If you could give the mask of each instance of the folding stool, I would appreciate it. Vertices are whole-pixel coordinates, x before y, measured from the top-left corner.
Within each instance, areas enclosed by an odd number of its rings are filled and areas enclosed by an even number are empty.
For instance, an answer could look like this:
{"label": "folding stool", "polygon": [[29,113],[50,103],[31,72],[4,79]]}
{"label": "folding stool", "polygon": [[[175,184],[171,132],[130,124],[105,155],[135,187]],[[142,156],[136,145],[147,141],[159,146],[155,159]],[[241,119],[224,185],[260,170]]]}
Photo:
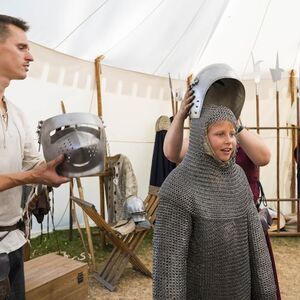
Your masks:
{"label": "folding stool", "polygon": [[[111,291],[114,291],[117,285],[119,279],[123,273],[129,261],[135,269],[152,278],[152,274],[136,255],[138,248],[149,230],[135,230],[134,232],[130,233],[123,237],[118,236],[111,227],[97,211],[93,204],[72,196],[72,200],[82,208],[86,213],[105,234],[112,243],[114,247],[108,259],[105,261],[100,270],[95,272],[94,277]],[[149,194],[144,201],[147,218],[152,226],[154,224],[156,217],[156,211],[158,204],[158,200],[157,195]]]}

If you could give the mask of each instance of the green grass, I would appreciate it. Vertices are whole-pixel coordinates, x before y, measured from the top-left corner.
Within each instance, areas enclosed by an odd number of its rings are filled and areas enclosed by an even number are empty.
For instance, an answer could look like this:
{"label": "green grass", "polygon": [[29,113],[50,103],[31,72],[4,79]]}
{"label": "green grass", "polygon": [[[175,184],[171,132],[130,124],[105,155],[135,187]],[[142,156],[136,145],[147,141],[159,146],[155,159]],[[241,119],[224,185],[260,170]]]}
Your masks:
{"label": "green grass", "polygon": [[[86,258],[82,260],[85,250],[81,240],[77,229],[73,229],[73,239],[69,241],[69,230],[64,230],[56,231],[55,233],[45,234],[36,238],[31,239],[31,253],[30,257],[31,259],[48,253],[61,251],[70,257],[86,262],[90,261]],[[97,265],[104,261],[108,257],[111,252],[113,247],[109,244],[102,246],[99,229],[96,227],[91,227],[95,258]],[[274,236],[270,238],[274,247],[287,246],[296,249],[300,249],[300,237],[278,237]],[[152,241],[153,231],[151,230],[147,235],[144,240],[138,251],[139,255],[144,256],[149,255],[149,251],[152,246]],[[84,229],[82,230],[86,246],[88,248],[86,233]]]}
{"label": "green grass", "polygon": [[[48,234],[44,234],[35,238],[31,239],[30,259],[47,254],[53,252],[58,252],[59,250],[64,254],[68,256],[85,262],[89,261],[85,255],[85,249],[81,240],[78,230],[74,229],[72,233],[73,238],[70,242],[69,237],[69,230],[60,230],[53,233]],[[95,259],[97,264],[98,264],[105,260],[111,252],[113,247],[109,244],[102,246],[100,234],[98,227],[91,227]],[[147,234],[138,252],[142,255],[147,253],[152,245],[152,231]],[[85,229],[82,229],[86,247],[88,247],[87,238]]]}

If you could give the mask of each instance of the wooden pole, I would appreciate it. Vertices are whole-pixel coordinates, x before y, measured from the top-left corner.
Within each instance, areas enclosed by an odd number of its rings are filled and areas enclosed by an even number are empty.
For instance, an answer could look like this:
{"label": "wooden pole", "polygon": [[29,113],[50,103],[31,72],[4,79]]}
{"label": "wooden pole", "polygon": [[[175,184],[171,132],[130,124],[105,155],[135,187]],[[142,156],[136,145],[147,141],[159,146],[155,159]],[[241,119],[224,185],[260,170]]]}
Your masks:
{"label": "wooden pole", "polygon": [[256,94],[256,121],[257,133],[259,133],[260,120],[259,115],[260,114],[259,111],[259,96],[257,92]]}
{"label": "wooden pole", "polygon": [[73,239],[73,218],[72,214],[73,208],[73,202],[71,197],[73,192],[73,179],[71,179],[69,187],[69,241],[72,241]]}
{"label": "wooden pole", "polygon": [[[77,217],[75,205],[74,201],[72,201],[72,197],[74,197],[73,192],[74,185],[73,178],[70,182],[70,202],[72,205],[71,210],[71,214],[72,220],[76,220],[75,221],[79,235],[83,245],[86,257],[88,260],[88,258],[90,259],[92,258],[88,256],[89,252],[87,250],[83,234]],[[73,228],[73,225],[72,226]]]}
{"label": "wooden pole", "polygon": [[[89,251],[91,255],[91,258],[93,270],[95,270],[96,266],[95,261],[94,251],[92,239],[91,230],[90,228],[87,214],[83,211],[84,222],[85,224],[87,237],[88,239]],[[83,188],[82,187],[80,177],[76,178],[77,188],[78,186],[79,198],[82,200],[84,200]]]}
{"label": "wooden pole", "polygon": [[[91,255],[92,267],[94,270],[96,266],[95,261],[94,251],[92,239],[91,232],[88,220],[88,218],[85,212],[83,210],[83,214],[85,225],[88,242],[90,255]],[[79,195],[81,200],[84,200],[83,189],[82,187],[80,177],[76,178],[76,179]],[[63,113],[66,113],[66,111],[63,100],[62,102],[61,100],[61,108]],[[70,200],[73,193],[73,189],[72,191],[70,186],[70,195],[71,193]],[[79,223],[77,219],[77,224],[79,227]],[[80,233],[80,226],[78,229]],[[73,182],[72,184],[72,189],[73,187]],[[71,216],[75,216],[77,215],[73,215]],[[69,204],[72,205],[72,203]]]}
{"label": "wooden pole", "polygon": [[[299,131],[300,119],[299,112],[300,114],[299,101],[299,87],[298,85],[297,92],[296,104],[297,118],[297,130],[296,134],[297,142],[297,170],[300,170],[299,164],[300,160],[300,151],[299,146],[300,148],[299,141]],[[297,204],[297,231],[300,232],[300,202],[298,199]],[[300,71],[299,73],[299,83],[300,81]],[[298,193],[297,195],[297,199],[299,197]],[[296,183],[299,184],[299,182]],[[298,188],[299,190],[299,187]]]}
{"label": "wooden pole", "polygon": [[172,87],[172,83],[170,73],[168,74],[169,76],[169,84],[170,90],[171,100],[171,104],[173,117],[175,117],[176,113],[176,105],[174,99],[173,91]]}
{"label": "wooden pole", "polygon": [[[192,82],[193,76],[193,74],[190,74],[187,78],[186,80],[187,88],[189,88]],[[191,126],[191,120],[189,117],[189,130]]]}
{"label": "wooden pole", "polygon": [[101,85],[101,77],[102,71],[101,66],[101,62],[104,58],[104,55],[101,55],[95,59],[95,76],[96,82],[97,98],[97,102],[98,116],[101,117],[103,116],[102,106],[102,102]]}
{"label": "wooden pole", "polygon": [[[73,192],[73,179],[71,179],[69,187],[69,241],[72,241],[73,239],[73,214],[74,208],[75,210],[74,204],[72,200]],[[61,103],[61,109],[63,114],[67,113],[66,112],[65,106],[63,101],[61,99],[60,105]],[[84,246],[85,248],[84,239],[83,241]],[[76,223],[77,222],[79,221],[75,219]]]}
{"label": "wooden pole", "polygon": [[[294,151],[297,146],[296,141],[297,135],[297,131],[296,127],[294,125],[295,129],[291,130],[292,147],[291,152],[292,162],[291,169],[292,167],[291,174],[290,197],[295,199],[296,193],[296,163],[294,157]],[[294,70],[291,70],[290,75],[289,86],[290,84],[291,103],[291,107],[295,101],[295,93],[297,90],[296,78]],[[292,201],[291,206],[291,212],[295,214],[296,208],[296,203]]]}
{"label": "wooden pole", "polygon": [[[276,89],[276,123],[277,127],[276,131],[277,149],[277,164],[276,168],[277,174],[277,198],[280,199],[280,134],[279,125],[280,121],[279,118],[279,92],[277,88]],[[277,232],[281,231],[280,230],[280,202],[278,199],[277,204],[277,221],[278,219],[277,228]]]}
{"label": "wooden pole", "polygon": [[[104,58],[104,54],[95,59],[95,75],[97,91],[97,103],[98,115],[101,119],[103,115],[102,104],[101,81],[102,68],[101,67],[101,62]],[[104,185],[105,187],[104,177],[100,176],[99,177],[99,183],[100,203],[100,212],[103,218],[105,219],[105,196]],[[105,244],[105,236],[103,232],[102,231],[100,235],[101,241],[102,248]],[[107,155],[107,150],[105,148],[105,159]],[[105,168],[106,170],[106,163],[104,163]]]}

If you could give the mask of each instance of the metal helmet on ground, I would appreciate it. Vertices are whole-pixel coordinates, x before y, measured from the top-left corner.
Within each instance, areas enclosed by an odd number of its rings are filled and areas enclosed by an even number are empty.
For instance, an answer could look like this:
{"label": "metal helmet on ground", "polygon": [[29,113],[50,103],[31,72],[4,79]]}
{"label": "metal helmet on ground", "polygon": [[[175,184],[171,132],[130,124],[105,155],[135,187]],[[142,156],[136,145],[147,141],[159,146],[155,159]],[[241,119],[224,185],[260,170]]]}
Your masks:
{"label": "metal helmet on ground", "polygon": [[61,154],[64,154],[65,158],[64,162],[58,167],[58,171],[61,175],[69,177],[77,177],[94,175],[104,170],[105,137],[105,133],[103,124],[100,118],[96,115],[89,113],[68,113],[55,116],[44,121],[40,121],[38,126],[39,142],[42,144],[44,156],[46,161],[54,159]]}
{"label": "metal helmet on ground", "polygon": [[232,110],[237,119],[239,118],[245,99],[245,89],[242,83],[231,67],[225,64],[219,64],[213,64],[206,67],[200,71],[191,84],[192,88],[193,88],[195,97],[193,101],[193,105],[190,111],[191,118],[199,118],[201,110],[203,105],[212,104],[221,105],[227,107]]}

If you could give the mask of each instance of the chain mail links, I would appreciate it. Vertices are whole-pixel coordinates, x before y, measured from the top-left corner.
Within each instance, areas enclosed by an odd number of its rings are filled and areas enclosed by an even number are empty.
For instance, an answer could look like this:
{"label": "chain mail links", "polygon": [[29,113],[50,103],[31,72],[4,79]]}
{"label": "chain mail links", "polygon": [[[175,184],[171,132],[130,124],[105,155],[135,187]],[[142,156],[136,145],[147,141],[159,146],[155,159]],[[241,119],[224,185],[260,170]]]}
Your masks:
{"label": "chain mail links", "polygon": [[[260,220],[257,211],[255,207],[254,202],[252,202],[252,208],[249,212],[248,217],[248,223],[253,226],[249,226],[249,235],[253,238],[249,239],[250,258],[252,289],[252,299],[265,300],[270,300],[277,299],[276,292],[276,287],[275,283],[274,274],[271,267],[271,261],[268,249],[266,243],[260,242],[262,234],[264,235]],[[251,222],[251,220],[255,220],[255,222]]]}
{"label": "chain mail links", "polygon": [[192,221],[191,214],[180,206],[175,205],[168,201],[160,200],[159,207],[157,213],[157,219],[155,224],[153,245],[153,279],[155,284],[153,286],[153,297],[158,300],[175,299],[182,300],[186,299],[187,291],[186,293],[187,285],[186,281],[187,267],[187,259],[190,236],[192,229]]}
{"label": "chain mail links", "polygon": [[209,300],[228,299],[232,300],[251,299],[276,299],[276,291],[270,258],[266,246],[266,241],[252,199],[252,194],[244,172],[235,163],[234,157],[224,164],[207,153],[204,146],[208,125],[219,120],[232,120],[233,125],[236,121],[228,109],[212,106],[203,109],[200,119],[193,119],[188,152],[182,163],[167,177],[160,190],[160,201],[154,235],[154,254],[153,261],[154,283],[154,299],[200,299]]}

